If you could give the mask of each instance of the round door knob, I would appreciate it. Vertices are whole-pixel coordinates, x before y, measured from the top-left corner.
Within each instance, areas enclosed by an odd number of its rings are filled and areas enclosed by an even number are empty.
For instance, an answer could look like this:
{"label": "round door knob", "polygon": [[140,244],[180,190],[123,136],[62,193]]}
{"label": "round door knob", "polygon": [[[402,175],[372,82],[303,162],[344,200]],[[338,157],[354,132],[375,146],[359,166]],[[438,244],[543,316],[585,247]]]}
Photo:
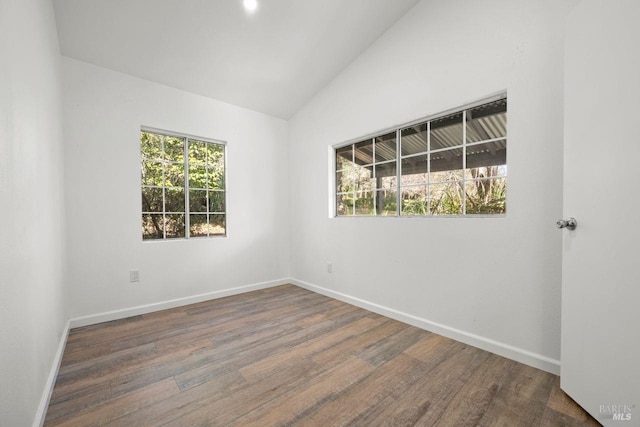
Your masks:
{"label": "round door knob", "polygon": [[566,228],[570,230],[574,230],[575,229],[577,225],[577,220],[576,222],[575,218],[572,217],[566,220],[562,219],[558,220],[556,224],[558,228],[563,229],[561,228]]}

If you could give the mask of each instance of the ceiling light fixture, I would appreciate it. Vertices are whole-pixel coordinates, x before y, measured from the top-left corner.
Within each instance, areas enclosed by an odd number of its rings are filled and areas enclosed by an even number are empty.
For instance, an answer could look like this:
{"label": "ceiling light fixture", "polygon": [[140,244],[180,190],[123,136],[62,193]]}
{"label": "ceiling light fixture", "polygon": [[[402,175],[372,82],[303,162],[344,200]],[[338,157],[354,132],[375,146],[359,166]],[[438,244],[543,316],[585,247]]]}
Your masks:
{"label": "ceiling light fixture", "polygon": [[252,13],[257,9],[258,3],[257,5],[257,0],[243,0],[243,4],[246,11],[250,13]]}

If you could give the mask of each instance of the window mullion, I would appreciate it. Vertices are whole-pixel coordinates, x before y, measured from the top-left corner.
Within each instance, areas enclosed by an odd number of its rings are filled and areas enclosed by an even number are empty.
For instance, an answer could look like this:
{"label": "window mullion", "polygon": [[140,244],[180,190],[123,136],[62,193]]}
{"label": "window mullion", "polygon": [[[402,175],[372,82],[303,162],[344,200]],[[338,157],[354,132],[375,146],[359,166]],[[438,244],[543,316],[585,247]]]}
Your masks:
{"label": "window mullion", "polygon": [[351,148],[352,155],[352,159],[351,170],[354,178],[353,183],[353,187],[352,194],[353,198],[352,209],[352,216],[356,215],[357,192],[356,166],[355,157],[355,144],[352,144],[352,150]]}
{"label": "window mullion", "polygon": [[431,157],[431,121],[429,121],[426,126],[427,140],[427,155],[426,159],[427,165],[427,186],[426,190],[427,206],[427,215],[431,215],[431,188],[430,184],[431,172],[431,161],[430,163]]}
{"label": "window mullion", "polygon": [[189,138],[184,138],[185,143],[184,144],[183,167],[184,165],[184,179],[185,201],[185,238],[190,238],[190,212],[189,185],[189,171],[188,152]]}
{"label": "window mullion", "polygon": [[166,239],[166,225],[167,221],[166,214],[167,209],[166,208],[166,177],[165,168],[166,164],[165,145],[165,136],[163,136],[161,140],[162,158],[162,173],[163,203],[162,207],[163,225],[162,223],[163,229],[163,239]]}
{"label": "window mullion", "polygon": [[462,160],[462,215],[466,215],[466,151],[467,131],[466,120],[467,114],[467,110],[464,110],[462,117],[462,137],[463,141]]}
{"label": "window mullion", "polygon": [[396,216],[401,216],[402,208],[402,202],[401,179],[401,142],[401,130],[396,128],[396,181],[397,179],[396,186],[397,191],[396,198]]}
{"label": "window mullion", "polygon": [[375,138],[372,138],[372,170],[373,178],[376,183],[373,190],[373,201],[374,215],[377,216],[378,214],[377,210],[378,208],[378,187],[377,183],[378,181],[377,177],[376,162],[376,142]]}

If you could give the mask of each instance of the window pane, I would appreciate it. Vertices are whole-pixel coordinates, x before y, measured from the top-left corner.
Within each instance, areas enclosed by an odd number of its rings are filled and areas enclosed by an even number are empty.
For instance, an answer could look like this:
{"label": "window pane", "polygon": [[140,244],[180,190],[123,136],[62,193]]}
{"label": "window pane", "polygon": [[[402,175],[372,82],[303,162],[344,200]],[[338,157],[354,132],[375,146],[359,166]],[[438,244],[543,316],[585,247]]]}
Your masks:
{"label": "window pane", "polygon": [[224,190],[225,185],[224,178],[224,169],[219,168],[215,167],[207,167],[207,184],[209,189],[215,189]]}
{"label": "window pane", "polygon": [[354,196],[352,192],[347,194],[337,194],[336,199],[336,212],[337,216],[353,216]]}
{"label": "window pane", "polygon": [[375,180],[373,177],[373,165],[368,167],[357,167],[355,170],[356,174],[356,178],[355,187],[357,191],[369,191],[375,189]]}
{"label": "window pane", "polygon": [[150,215],[146,214],[142,216],[142,232],[143,240],[158,239],[163,239],[164,235],[163,230],[163,223],[164,223],[162,214],[156,214]]}
{"label": "window pane", "polygon": [[204,237],[208,236],[208,223],[206,214],[191,214],[189,220],[190,218],[190,237]]}
{"label": "window pane", "polygon": [[206,166],[202,165],[194,164],[189,164],[189,187],[194,188],[207,189],[207,170]]}
{"label": "window pane", "polygon": [[392,216],[397,215],[397,192],[394,188],[394,190],[382,190],[376,192],[376,214],[379,215],[386,216],[390,215]]}
{"label": "window pane", "polygon": [[353,145],[349,145],[347,146],[336,149],[336,171],[338,171],[349,168],[353,167]]}
{"label": "window pane", "polygon": [[372,178],[368,179],[362,179],[357,182],[356,190],[357,192],[368,191],[372,191],[376,189],[376,180]]}
{"label": "window pane", "polygon": [[507,140],[501,140],[470,146],[467,147],[466,164],[466,179],[479,178],[488,178],[498,176],[506,176],[507,172],[506,157]]}
{"label": "window pane", "polygon": [[336,192],[340,193],[341,192],[347,192],[355,190],[355,171],[352,169],[349,170],[345,170],[341,172],[337,172],[336,177]]}
{"label": "window pane", "polygon": [[156,161],[142,161],[141,168],[141,179],[142,185],[159,186],[163,186],[163,163]]}
{"label": "window pane", "polygon": [[382,163],[375,165],[375,188],[388,188],[392,183],[394,186],[398,178],[396,168],[396,161],[392,162]]}
{"label": "window pane", "polygon": [[401,165],[402,170],[401,185],[407,185],[418,184],[427,182],[427,156],[426,154],[420,155],[402,159]]}
{"label": "window pane", "polygon": [[165,216],[166,238],[185,238],[185,218],[184,214],[168,214]]}
{"label": "window pane", "polygon": [[189,204],[190,212],[194,213],[201,212],[206,213],[208,204],[207,197],[207,190],[189,190]]}
{"label": "window pane", "polygon": [[165,189],[165,212],[185,212],[185,194],[183,189],[167,188],[169,189]]}
{"label": "window pane", "polygon": [[206,143],[206,149],[207,155],[206,160],[208,165],[218,169],[224,168],[224,146],[220,144],[210,143]]}
{"label": "window pane", "polygon": [[506,211],[506,178],[497,178],[495,179],[483,179],[466,182],[466,214],[504,214]]}
{"label": "window pane", "polygon": [[389,133],[375,138],[375,154],[376,162],[381,162],[396,159],[396,131]]}
{"label": "window pane", "polygon": [[430,210],[432,215],[462,215],[462,182],[453,182],[451,183],[430,185],[429,188]]}
{"label": "window pane", "polygon": [[141,154],[144,159],[151,159],[160,160],[163,158],[162,141],[162,136],[147,132],[141,132]]}
{"label": "window pane", "polygon": [[221,214],[222,215],[209,215],[209,235],[226,235],[226,216]]}
{"label": "window pane", "polygon": [[165,185],[168,187],[177,187],[184,188],[184,163],[175,163],[165,162]]}
{"label": "window pane", "polygon": [[193,140],[189,140],[189,158],[188,160],[190,164],[197,163],[201,164],[205,164],[207,159],[207,145],[205,142]]}
{"label": "window pane", "polygon": [[447,116],[431,121],[431,133],[430,150],[434,150],[462,145],[463,141],[462,112]]}
{"label": "window pane", "polygon": [[391,189],[395,190],[397,187],[397,176],[393,175],[394,176],[390,176],[382,177],[379,182],[376,183],[376,189],[382,189],[387,190]]}
{"label": "window pane", "polygon": [[184,163],[184,139],[182,138],[168,136],[164,136],[164,147],[165,159],[170,161]]}
{"label": "window pane", "polygon": [[467,142],[474,142],[497,138],[506,137],[506,131],[507,119],[506,115],[507,107],[507,99],[502,99],[494,102],[486,104],[467,110]]}
{"label": "window pane", "polygon": [[403,156],[408,155],[426,152],[427,150],[427,123],[423,123],[401,130],[401,148]]}
{"label": "window pane", "polygon": [[430,174],[429,179],[431,183],[462,179],[462,169],[463,165],[462,148],[458,148],[456,149],[443,151],[430,154]]}
{"label": "window pane", "polygon": [[354,148],[355,160],[356,164],[360,165],[373,164],[373,143],[372,138],[364,141],[354,144]]}
{"label": "window pane", "polygon": [[221,213],[225,212],[225,193],[222,191],[209,191],[208,196],[209,194],[209,212],[214,212]]}
{"label": "window pane", "polygon": [[427,197],[427,186],[414,186],[412,187],[406,187],[402,189],[402,215],[410,216],[415,215],[423,216],[428,214]]}
{"label": "window pane", "polygon": [[142,189],[142,212],[163,212],[163,192],[162,188],[144,187]]}
{"label": "window pane", "polygon": [[356,193],[355,208],[355,215],[374,215],[373,196],[373,191],[367,191],[365,192],[360,192]]}

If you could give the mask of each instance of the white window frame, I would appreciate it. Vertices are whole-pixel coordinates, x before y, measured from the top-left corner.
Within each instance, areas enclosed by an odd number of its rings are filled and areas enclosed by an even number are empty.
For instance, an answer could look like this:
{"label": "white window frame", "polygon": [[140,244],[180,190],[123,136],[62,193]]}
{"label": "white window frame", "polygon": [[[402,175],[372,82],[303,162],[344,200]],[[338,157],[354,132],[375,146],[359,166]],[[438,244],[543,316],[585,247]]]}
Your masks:
{"label": "white window frame", "polygon": [[[184,175],[185,211],[177,213],[185,215],[185,237],[171,237],[167,238],[166,232],[166,228],[163,224],[163,234],[162,238],[153,238],[145,239],[142,233],[141,238],[143,242],[148,242],[171,241],[193,239],[197,240],[224,237],[228,237],[228,217],[227,194],[228,183],[227,176],[227,142],[210,138],[145,126],[141,126],[139,135],[144,132],[162,136],[184,139],[184,152],[183,159]],[[223,175],[224,189],[220,190],[202,189],[189,187],[189,142],[190,140],[218,145],[222,147],[223,151]],[[190,207],[189,202],[190,190],[203,190],[223,193],[224,212],[209,212],[209,203],[207,203],[207,210],[206,214],[208,219],[210,215],[224,215],[224,234],[209,234],[206,236],[190,236]],[[163,223],[166,219],[166,215],[173,213],[166,211],[164,201],[165,197],[163,192],[163,208],[162,213]],[[141,180],[139,188],[142,193],[142,188],[159,188],[166,189],[166,186],[161,187],[144,185]],[[141,207],[141,220],[145,215],[158,214],[160,212],[150,212],[144,211]],[[144,162],[144,156],[141,148],[140,153],[140,162]],[[196,214],[204,214],[200,212]]]}
{"label": "white window frame", "polygon": [[[405,123],[381,130],[363,137],[355,138],[329,147],[329,162],[330,166],[329,189],[329,218],[373,217],[400,218],[493,218],[506,217],[507,213],[483,214],[466,213],[466,197],[462,197],[462,214],[430,214],[430,201],[428,197],[427,215],[402,215],[402,189],[411,186],[402,186],[402,160],[410,157],[426,155],[428,160],[430,154],[455,149],[462,149],[462,178],[456,181],[462,182],[463,194],[465,194],[467,182],[479,180],[466,178],[467,147],[471,147],[497,141],[508,141],[508,133],[503,137],[471,142],[467,142],[467,111],[480,106],[501,100],[507,100],[507,92],[503,91],[461,106]],[[337,173],[337,151],[341,148],[391,133],[396,131],[396,191],[397,195],[396,202],[396,215],[390,215],[338,215],[338,209],[337,198],[339,194],[347,194],[338,192],[336,179]],[[461,144],[431,151],[431,131],[430,126],[432,121],[458,113],[462,113],[463,132]],[[427,148],[426,152],[413,153],[406,156],[402,156],[401,145],[402,141],[401,133],[404,128],[427,123]],[[423,184],[416,184],[415,186],[423,185],[430,186],[431,161],[427,161],[427,182]],[[503,178],[508,181],[508,174],[504,172]],[[507,160],[504,165],[509,165]]]}

